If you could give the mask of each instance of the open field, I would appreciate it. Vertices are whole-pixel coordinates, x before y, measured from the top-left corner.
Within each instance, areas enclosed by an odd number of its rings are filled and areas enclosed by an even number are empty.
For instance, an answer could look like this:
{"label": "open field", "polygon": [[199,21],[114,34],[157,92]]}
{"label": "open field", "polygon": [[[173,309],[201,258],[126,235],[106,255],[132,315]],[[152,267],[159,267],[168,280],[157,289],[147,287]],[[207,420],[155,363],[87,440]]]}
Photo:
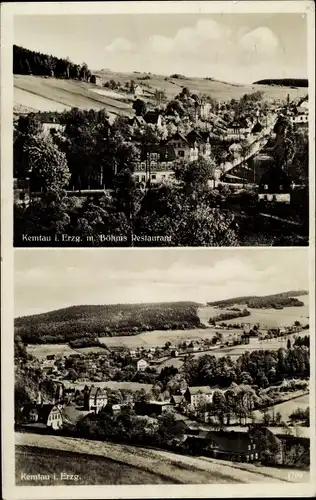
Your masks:
{"label": "open field", "polygon": [[81,109],[93,109],[98,110],[106,108],[109,112],[114,114],[133,115],[134,113],[131,106],[123,103],[120,100],[91,92],[96,89],[94,84],[87,83],[71,80],[65,80],[24,75],[14,75],[14,100],[17,104],[30,107],[42,111],[60,111],[74,107]]}
{"label": "open field", "polygon": [[[158,476],[168,483],[189,484],[226,483],[243,483],[280,482],[289,481],[286,474],[283,478],[275,477],[271,469],[265,476],[252,470],[243,470],[232,467],[228,461],[226,466],[222,463],[218,464],[214,461],[209,461],[202,458],[180,455],[164,451],[98,441],[92,441],[81,439],[56,436],[16,433],[16,445],[20,447],[26,446],[28,447],[45,448],[45,454],[49,449],[57,463],[59,451],[64,451],[88,455],[94,459],[98,456],[127,465]],[[67,472],[73,473],[73,461],[70,462]],[[35,474],[36,461],[33,468]],[[39,454],[37,459],[41,460]],[[146,484],[143,478],[142,483]],[[132,475],[129,479],[134,479]]]}
{"label": "open field", "polygon": [[[283,402],[275,405],[267,409],[267,412],[272,416],[279,412],[280,412],[282,416],[282,420],[286,422],[289,420],[289,415],[298,408],[306,409],[310,404],[310,399],[309,394],[304,394],[304,395],[294,398],[288,401]],[[255,411],[254,413],[257,418],[261,418],[263,414],[259,411]]]}
{"label": "open field", "polygon": [[[304,302],[304,306],[298,307],[286,307],[282,309],[260,309],[248,308],[246,304],[236,306],[241,309],[247,308],[251,314],[250,316],[237,318],[223,321],[227,324],[242,323],[249,323],[253,325],[259,322],[262,328],[274,328],[293,325],[294,321],[299,321],[303,324],[309,324],[309,295],[304,296],[300,296],[298,300]],[[200,319],[206,324],[209,318],[229,311],[226,309],[222,309],[212,306],[208,306],[200,309],[199,314]]]}

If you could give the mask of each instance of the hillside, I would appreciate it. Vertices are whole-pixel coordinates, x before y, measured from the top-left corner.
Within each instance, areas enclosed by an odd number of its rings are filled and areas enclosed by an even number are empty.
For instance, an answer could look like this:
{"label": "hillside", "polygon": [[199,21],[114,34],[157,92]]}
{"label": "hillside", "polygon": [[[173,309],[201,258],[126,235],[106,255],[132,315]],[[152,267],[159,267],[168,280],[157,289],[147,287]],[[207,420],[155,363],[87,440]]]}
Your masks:
{"label": "hillside", "polygon": [[209,302],[208,301],[208,305],[220,308],[232,307],[235,305],[246,305],[251,308],[256,309],[270,309],[274,308],[281,309],[284,307],[299,307],[304,305],[304,303],[298,300],[296,297],[308,295],[308,292],[303,290],[299,290],[297,291],[290,291],[277,294],[270,295],[264,296],[244,296],[227,299],[219,301]]}
{"label": "hillside", "polygon": [[25,343],[55,343],[68,342],[77,338],[88,337],[108,337],[124,335],[134,335],[143,331],[184,329],[202,327],[197,312],[199,304],[194,302],[172,302],[168,303],[136,304],[97,305],[75,306],[42,314],[16,318],[15,323],[15,334],[20,336]]}
{"label": "hillside", "polygon": [[[27,75],[14,75],[14,110],[16,115],[29,108],[39,111],[61,111],[75,107],[82,109],[105,109],[113,116],[120,114],[130,116],[134,114],[132,107],[133,95],[124,93],[117,99],[115,93],[91,83],[76,80]],[[206,95],[224,102],[233,99],[239,99],[246,93],[251,93],[259,90],[264,92],[264,97],[268,99],[285,99],[289,93],[291,100],[306,96],[306,89],[296,89],[266,85],[236,85],[209,79],[197,78],[174,79],[160,75],[149,75],[150,79],[142,80],[136,78],[144,78],[147,74],[121,73],[107,72],[102,74],[102,79],[113,80],[122,84],[132,80],[142,86],[146,92],[143,98],[146,102],[151,102],[153,106],[157,104],[153,96],[156,90],[164,91],[166,101],[173,99],[184,87],[188,87],[191,92]]]}
{"label": "hillside", "polygon": [[82,109],[93,109],[98,110],[106,108],[108,112],[114,115],[121,114],[130,116],[134,114],[131,104],[96,93],[96,85],[86,82],[68,79],[59,79],[52,77],[47,77],[23,75],[14,75],[14,104],[16,107],[23,106],[40,111],[61,111],[75,107]]}

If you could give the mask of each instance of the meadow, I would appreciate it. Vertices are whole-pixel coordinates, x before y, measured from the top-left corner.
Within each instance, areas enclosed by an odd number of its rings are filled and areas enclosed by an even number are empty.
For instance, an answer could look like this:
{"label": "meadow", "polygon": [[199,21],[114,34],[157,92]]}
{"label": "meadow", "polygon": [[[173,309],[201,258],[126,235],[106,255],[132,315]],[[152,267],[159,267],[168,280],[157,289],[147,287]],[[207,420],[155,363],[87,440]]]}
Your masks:
{"label": "meadow", "polygon": [[[272,469],[265,476],[250,469],[241,470],[235,468],[228,463],[224,464],[206,460],[201,457],[186,456],[160,450],[111,443],[58,436],[38,435],[26,433],[22,434],[16,432],[16,445],[20,447],[36,448],[35,461],[32,467],[32,473],[43,473],[43,469],[39,470],[41,464],[36,465],[36,455],[40,463],[42,453],[38,452],[39,448],[44,448],[52,456],[51,463],[57,462],[61,451],[75,453],[74,458],[81,453],[85,458],[85,463],[89,462],[89,475],[92,469],[90,465],[90,456],[94,461],[97,455],[111,461],[116,461],[118,466],[127,465],[141,472],[153,474],[165,483],[182,484],[204,484],[280,482],[287,479],[277,478]],[[76,469],[75,460],[69,459],[66,471],[72,473]],[[140,482],[149,485],[152,478],[146,481],[144,476]],[[132,469],[130,479],[136,481]],[[20,460],[18,470],[25,463]],[[103,478],[107,469],[103,468]],[[138,484],[130,482],[124,484]],[[97,470],[101,472],[99,465]],[[125,472],[127,468],[121,468]],[[91,480],[90,484],[94,484]]]}
{"label": "meadow", "polygon": [[[15,456],[16,464],[16,485],[21,486],[32,486],[69,485],[73,486],[80,485],[109,485],[114,484],[118,485],[127,484],[160,484],[173,483],[170,479],[161,475],[142,470],[137,467],[103,457],[71,452],[62,450],[57,451],[52,449],[39,448],[32,446],[16,446]],[[23,473],[28,474],[50,474],[50,480],[42,480],[30,481],[23,478]],[[79,476],[77,481],[63,479],[60,474],[65,472],[71,474],[75,474]]]}

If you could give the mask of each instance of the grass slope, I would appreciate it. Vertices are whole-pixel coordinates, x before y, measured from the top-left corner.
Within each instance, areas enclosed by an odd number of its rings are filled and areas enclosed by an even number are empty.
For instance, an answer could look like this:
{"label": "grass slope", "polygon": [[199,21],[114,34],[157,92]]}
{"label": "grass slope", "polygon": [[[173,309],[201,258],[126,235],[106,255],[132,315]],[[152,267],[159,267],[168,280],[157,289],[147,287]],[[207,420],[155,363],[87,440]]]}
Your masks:
{"label": "grass slope", "polygon": [[[89,463],[89,474],[92,469],[90,465],[90,457],[100,456],[129,465],[163,478],[171,478],[169,482],[181,484],[203,484],[277,482],[284,481],[280,478],[275,478],[272,473],[268,478],[249,470],[236,470],[229,465],[217,464],[216,461],[212,462],[196,457],[181,455],[165,451],[112,443],[57,436],[41,435],[16,433],[16,445],[48,449],[57,462],[60,451],[67,451],[89,455],[89,459],[85,464]],[[73,460],[67,472],[72,473],[74,466]],[[43,473],[42,470],[34,469],[34,473]]]}
{"label": "grass slope", "polygon": [[[106,108],[110,113],[127,115],[129,116],[134,114],[131,105],[112,98],[101,95],[91,91],[97,87],[93,84],[77,81],[33,76],[23,75],[14,75],[15,101],[25,101],[18,104],[35,108],[41,111],[54,110],[53,104],[56,103],[65,108],[74,107],[81,109],[95,109],[97,110]],[[36,96],[38,100],[36,103]]]}
{"label": "grass slope", "polygon": [[184,329],[201,327],[197,312],[199,304],[194,302],[172,302],[168,303],[136,304],[96,305],[75,306],[42,314],[18,318],[15,321],[15,333],[21,336],[22,340],[31,343],[60,343],[87,336],[97,336],[101,337],[121,335],[134,335],[143,331]]}

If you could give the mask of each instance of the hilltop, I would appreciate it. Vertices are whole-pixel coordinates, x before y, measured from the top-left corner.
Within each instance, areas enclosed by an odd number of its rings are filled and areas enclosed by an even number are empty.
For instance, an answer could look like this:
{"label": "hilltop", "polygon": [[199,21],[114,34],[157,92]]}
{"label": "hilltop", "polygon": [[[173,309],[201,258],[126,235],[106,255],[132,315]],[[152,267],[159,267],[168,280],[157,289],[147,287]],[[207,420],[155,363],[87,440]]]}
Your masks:
{"label": "hilltop", "polygon": [[304,306],[304,303],[298,300],[296,297],[308,295],[308,292],[303,290],[299,290],[297,291],[291,291],[275,294],[263,296],[244,296],[227,299],[219,301],[209,302],[208,301],[208,305],[220,308],[231,307],[235,305],[245,305],[248,307],[256,309],[281,309],[284,307],[297,307]]}
{"label": "hilltop", "polygon": [[75,306],[36,315],[22,317],[15,319],[15,334],[20,336],[24,342],[33,343],[55,343],[66,342],[84,337],[108,337],[124,335],[134,335],[143,331],[184,329],[202,327],[197,312],[200,304],[193,302],[171,302],[169,303],[132,304],[98,305],[89,305]]}
{"label": "hilltop", "polygon": [[281,79],[265,79],[254,82],[254,84],[269,85],[275,85],[293,87],[305,88],[308,87],[308,80],[303,78],[302,79],[298,78],[283,78]]}

